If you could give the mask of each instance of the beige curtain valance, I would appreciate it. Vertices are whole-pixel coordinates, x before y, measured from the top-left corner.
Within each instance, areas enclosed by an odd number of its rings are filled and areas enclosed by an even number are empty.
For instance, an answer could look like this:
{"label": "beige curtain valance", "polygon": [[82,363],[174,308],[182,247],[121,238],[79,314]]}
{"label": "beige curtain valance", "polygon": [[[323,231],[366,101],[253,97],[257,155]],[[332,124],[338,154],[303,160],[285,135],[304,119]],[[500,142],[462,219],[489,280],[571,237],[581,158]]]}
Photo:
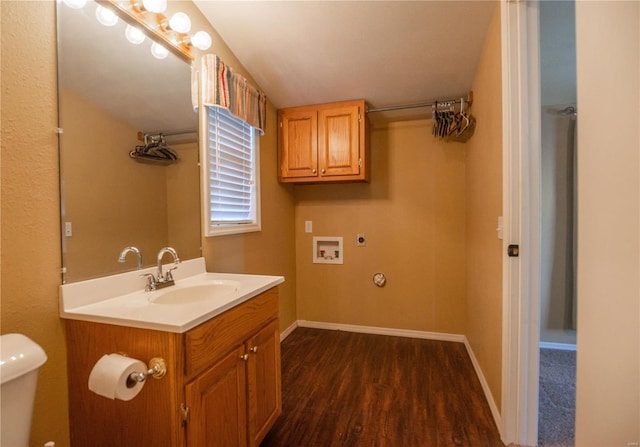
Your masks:
{"label": "beige curtain valance", "polygon": [[[200,65],[202,84],[203,106],[224,107],[234,116],[244,121],[264,134],[266,123],[266,95],[252,85],[241,75],[235,72],[216,55],[212,54],[202,56]],[[197,108],[198,100],[198,82],[195,69],[192,78],[192,100],[195,108]]]}

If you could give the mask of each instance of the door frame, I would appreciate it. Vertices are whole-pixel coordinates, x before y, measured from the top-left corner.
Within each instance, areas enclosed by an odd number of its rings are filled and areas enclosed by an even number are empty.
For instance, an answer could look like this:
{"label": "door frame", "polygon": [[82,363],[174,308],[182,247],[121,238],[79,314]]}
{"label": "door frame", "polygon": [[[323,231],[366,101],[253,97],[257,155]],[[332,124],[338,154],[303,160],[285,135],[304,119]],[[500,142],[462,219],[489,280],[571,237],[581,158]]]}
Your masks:
{"label": "door frame", "polygon": [[[540,98],[538,5],[537,1],[515,0],[501,0],[503,135],[503,211],[504,215],[502,357],[502,371],[501,432],[503,443],[527,446],[537,446],[538,428],[539,353],[540,325]],[[509,244],[519,244],[519,257],[508,257],[507,250]]]}

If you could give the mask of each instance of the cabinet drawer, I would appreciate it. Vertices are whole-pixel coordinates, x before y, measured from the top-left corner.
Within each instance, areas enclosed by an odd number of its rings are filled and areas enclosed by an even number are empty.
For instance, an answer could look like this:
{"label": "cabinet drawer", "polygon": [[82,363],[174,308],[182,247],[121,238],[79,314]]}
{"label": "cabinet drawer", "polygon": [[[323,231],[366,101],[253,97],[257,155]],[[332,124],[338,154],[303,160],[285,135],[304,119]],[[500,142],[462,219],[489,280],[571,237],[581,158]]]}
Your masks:
{"label": "cabinet drawer", "polygon": [[259,328],[278,316],[278,288],[273,288],[229,310],[207,322],[187,332],[185,338],[185,373],[187,378],[191,378],[209,366],[217,359],[235,347],[241,344]]}

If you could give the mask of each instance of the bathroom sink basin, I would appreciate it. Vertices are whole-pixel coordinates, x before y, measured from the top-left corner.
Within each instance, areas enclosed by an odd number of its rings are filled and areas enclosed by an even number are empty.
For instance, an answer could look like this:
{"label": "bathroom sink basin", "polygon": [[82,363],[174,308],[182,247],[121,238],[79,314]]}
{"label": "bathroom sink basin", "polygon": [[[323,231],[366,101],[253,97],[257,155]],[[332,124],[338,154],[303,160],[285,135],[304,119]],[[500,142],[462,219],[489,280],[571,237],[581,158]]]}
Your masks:
{"label": "bathroom sink basin", "polygon": [[232,280],[213,280],[203,284],[181,287],[172,287],[166,291],[161,292],[159,296],[149,299],[152,304],[187,304],[214,300],[228,295],[238,290],[241,282]]}
{"label": "bathroom sink basin", "polygon": [[[284,281],[284,277],[252,274],[241,274],[206,272],[204,258],[198,258],[181,262],[179,268],[173,272],[175,284],[152,292],[145,291],[146,280],[141,274],[156,274],[156,268],[152,267],[94,279],[61,285],[61,316],[66,319],[72,319],[147,329],[183,333],[216,316],[276,286]],[[167,270],[173,265],[166,265]]]}

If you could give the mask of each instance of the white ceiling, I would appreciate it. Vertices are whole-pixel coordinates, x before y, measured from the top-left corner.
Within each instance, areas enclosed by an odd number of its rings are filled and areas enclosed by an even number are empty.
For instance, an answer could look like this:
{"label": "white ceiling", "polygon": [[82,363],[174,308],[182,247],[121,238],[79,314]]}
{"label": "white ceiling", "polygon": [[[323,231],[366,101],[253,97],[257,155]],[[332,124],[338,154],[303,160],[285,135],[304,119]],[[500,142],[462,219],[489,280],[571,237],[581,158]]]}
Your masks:
{"label": "white ceiling", "polygon": [[249,1],[227,1],[193,0],[199,8],[277,108],[362,98],[373,108],[385,106],[465,97],[471,88],[487,29],[496,1]]}

